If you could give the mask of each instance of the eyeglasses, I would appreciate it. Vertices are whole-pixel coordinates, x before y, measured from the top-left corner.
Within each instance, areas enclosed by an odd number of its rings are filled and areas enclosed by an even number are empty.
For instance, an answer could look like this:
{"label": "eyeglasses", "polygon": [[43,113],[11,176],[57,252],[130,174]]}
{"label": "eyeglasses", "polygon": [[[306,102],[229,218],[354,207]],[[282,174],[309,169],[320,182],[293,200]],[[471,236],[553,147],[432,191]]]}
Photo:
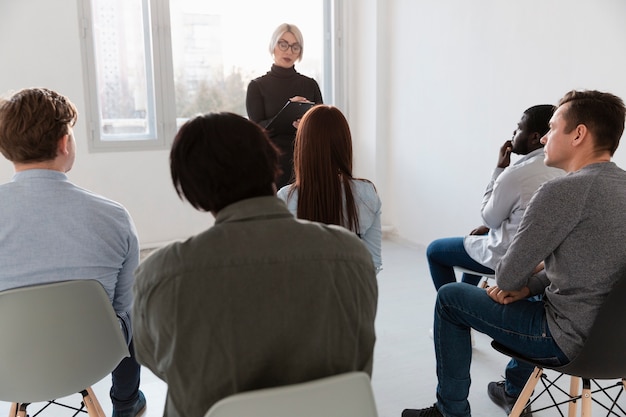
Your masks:
{"label": "eyeglasses", "polygon": [[294,54],[298,54],[301,52],[302,48],[299,43],[295,43],[290,45],[287,41],[281,40],[280,39],[277,43],[278,48],[282,51],[287,51],[290,47]]}

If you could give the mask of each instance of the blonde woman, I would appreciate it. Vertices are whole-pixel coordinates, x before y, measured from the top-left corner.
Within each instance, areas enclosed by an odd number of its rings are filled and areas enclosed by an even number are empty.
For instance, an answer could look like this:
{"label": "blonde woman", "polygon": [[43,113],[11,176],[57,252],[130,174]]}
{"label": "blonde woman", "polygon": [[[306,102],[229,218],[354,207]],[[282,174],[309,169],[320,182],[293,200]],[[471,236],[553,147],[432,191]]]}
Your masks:
{"label": "blonde woman", "polygon": [[[248,85],[246,101],[246,106],[249,119],[265,127],[289,100],[294,101],[308,101],[319,104],[323,102],[321,91],[318,84],[315,80],[297,72],[294,64],[302,59],[304,50],[304,42],[302,34],[296,25],[283,23],[273,32],[268,50],[273,57],[274,62],[269,72],[264,75],[253,80]],[[283,174],[277,179],[277,187],[282,187],[293,180],[292,159],[294,142],[296,127],[289,133],[269,131],[270,139],[281,150],[280,165]]]}

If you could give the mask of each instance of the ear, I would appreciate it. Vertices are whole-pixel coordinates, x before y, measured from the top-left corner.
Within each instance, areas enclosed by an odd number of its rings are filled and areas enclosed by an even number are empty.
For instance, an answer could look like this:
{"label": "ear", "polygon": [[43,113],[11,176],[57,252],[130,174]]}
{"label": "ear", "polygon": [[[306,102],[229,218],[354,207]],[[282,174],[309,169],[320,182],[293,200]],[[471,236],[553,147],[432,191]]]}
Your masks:
{"label": "ear", "polygon": [[542,135],[538,132],[534,132],[529,136],[528,141],[529,145],[530,145],[533,147],[537,147],[541,146],[540,141],[542,137]]}
{"label": "ear", "polygon": [[60,138],[58,142],[57,149],[57,154],[62,155],[68,155],[69,153],[69,145],[70,139],[69,134],[66,134]]}
{"label": "ear", "polygon": [[589,132],[586,125],[582,124],[578,124],[580,125],[577,125],[572,134],[576,134],[572,140],[572,145],[576,147],[588,142],[590,137]]}

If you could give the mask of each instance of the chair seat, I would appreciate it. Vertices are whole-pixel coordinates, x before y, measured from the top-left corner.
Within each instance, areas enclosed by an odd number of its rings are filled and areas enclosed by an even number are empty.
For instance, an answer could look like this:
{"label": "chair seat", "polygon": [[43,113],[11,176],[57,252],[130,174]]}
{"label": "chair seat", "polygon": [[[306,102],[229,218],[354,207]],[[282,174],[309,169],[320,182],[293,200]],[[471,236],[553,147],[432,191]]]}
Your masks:
{"label": "chair seat", "polygon": [[205,417],[240,417],[244,416],[269,417],[377,417],[377,413],[369,376],[362,372],[351,372],[308,382],[235,394],[219,401],[208,410]]}

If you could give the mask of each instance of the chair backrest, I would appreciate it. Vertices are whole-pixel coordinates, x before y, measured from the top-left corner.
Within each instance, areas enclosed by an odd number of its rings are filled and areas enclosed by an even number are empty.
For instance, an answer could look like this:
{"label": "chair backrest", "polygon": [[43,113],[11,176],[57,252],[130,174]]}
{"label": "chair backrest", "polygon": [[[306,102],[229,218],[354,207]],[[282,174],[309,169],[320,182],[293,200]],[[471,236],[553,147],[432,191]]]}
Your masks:
{"label": "chair backrest", "polygon": [[624,319],[626,315],[626,277],[622,277],[613,287],[600,309],[585,343],[581,351],[576,358],[566,365],[555,369],[560,372],[574,375],[590,379],[614,379],[626,377],[626,323]]}
{"label": "chair backrest", "polygon": [[0,292],[0,401],[28,403],[56,399],[84,390],[100,380],[114,369],[123,357],[130,355],[116,315],[104,288],[97,280],[74,280],[12,289]]}
{"label": "chair backrest", "polygon": [[252,391],[235,394],[219,401],[212,406],[204,417],[295,417],[377,417],[377,412],[369,376],[362,372],[352,372],[303,383],[285,386]]}

